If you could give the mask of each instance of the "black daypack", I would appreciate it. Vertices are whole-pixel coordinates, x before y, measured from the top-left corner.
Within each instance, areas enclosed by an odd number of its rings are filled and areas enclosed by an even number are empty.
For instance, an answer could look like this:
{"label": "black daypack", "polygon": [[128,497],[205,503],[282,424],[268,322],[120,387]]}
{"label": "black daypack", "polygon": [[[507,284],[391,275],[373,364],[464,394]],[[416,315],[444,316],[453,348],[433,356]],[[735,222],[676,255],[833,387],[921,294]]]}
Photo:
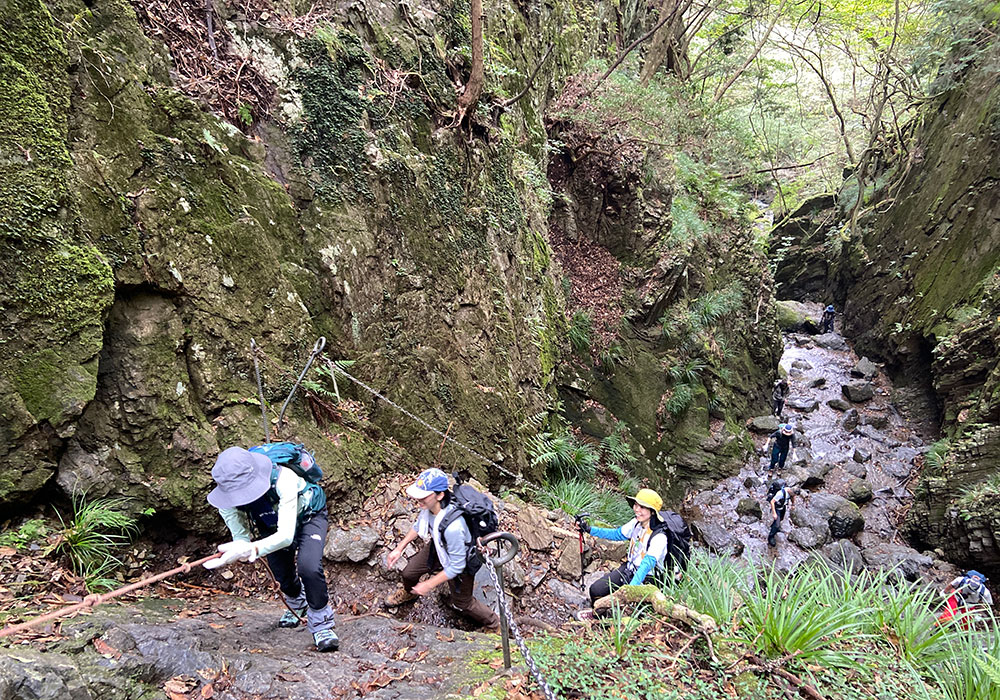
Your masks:
{"label": "black daypack", "polygon": [[452,512],[443,518],[439,526],[440,540],[445,541],[445,529],[459,517],[463,517],[470,532],[471,540],[467,547],[466,558],[466,567],[464,572],[474,576],[482,566],[483,561],[477,547],[479,539],[498,530],[499,521],[491,499],[471,486],[462,482],[458,476],[454,475],[456,484],[452,491]]}
{"label": "black daypack", "polygon": [[663,532],[667,534],[668,540],[667,558],[664,565],[669,569],[675,564],[686,570],[690,552],[691,532],[687,524],[679,514],[673,511],[668,510],[658,512],[662,524],[656,528],[656,532]]}

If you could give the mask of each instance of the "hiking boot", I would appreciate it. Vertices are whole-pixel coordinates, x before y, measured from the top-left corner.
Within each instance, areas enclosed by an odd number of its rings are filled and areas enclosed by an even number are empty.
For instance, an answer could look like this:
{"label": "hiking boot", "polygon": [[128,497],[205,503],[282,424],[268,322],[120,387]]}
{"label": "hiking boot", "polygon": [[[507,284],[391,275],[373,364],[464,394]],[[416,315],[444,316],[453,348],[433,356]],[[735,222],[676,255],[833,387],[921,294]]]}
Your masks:
{"label": "hiking boot", "polygon": [[494,624],[484,625],[482,632],[488,633],[499,634],[501,630],[500,629],[500,621],[498,617]]}
{"label": "hiking boot", "polygon": [[403,604],[408,603],[420,597],[407,591],[403,588],[399,588],[384,600],[383,605],[385,607],[396,607]]}
{"label": "hiking boot", "polygon": [[305,617],[308,609],[304,607],[294,613],[290,610],[286,610],[281,616],[278,622],[278,628],[294,628],[299,626]]}
{"label": "hiking boot", "polygon": [[316,647],[318,652],[337,651],[339,647],[339,639],[334,629],[327,629],[316,632],[313,636]]}
{"label": "hiking boot", "polygon": [[769,546],[772,547],[776,547],[776,542],[774,537],[769,537],[767,541]]}

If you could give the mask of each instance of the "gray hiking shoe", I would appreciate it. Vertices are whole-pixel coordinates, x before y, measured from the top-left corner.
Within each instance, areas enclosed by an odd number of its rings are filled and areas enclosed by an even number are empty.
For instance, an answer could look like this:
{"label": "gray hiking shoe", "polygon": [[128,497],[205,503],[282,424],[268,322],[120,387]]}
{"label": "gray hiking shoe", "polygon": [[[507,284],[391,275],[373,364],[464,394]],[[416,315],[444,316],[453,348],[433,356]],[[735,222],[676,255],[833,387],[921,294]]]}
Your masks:
{"label": "gray hiking shoe", "polygon": [[313,636],[316,647],[319,652],[337,651],[339,648],[339,638],[334,629],[327,629],[316,632]]}
{"label": "gray hiking shoe", "polygon": [[283,613],[278,622],[279,628],[294,628],[299,626],[305,617],[308,609],[304,607],[296,611],[298,616],[290,610],[287,610]]}

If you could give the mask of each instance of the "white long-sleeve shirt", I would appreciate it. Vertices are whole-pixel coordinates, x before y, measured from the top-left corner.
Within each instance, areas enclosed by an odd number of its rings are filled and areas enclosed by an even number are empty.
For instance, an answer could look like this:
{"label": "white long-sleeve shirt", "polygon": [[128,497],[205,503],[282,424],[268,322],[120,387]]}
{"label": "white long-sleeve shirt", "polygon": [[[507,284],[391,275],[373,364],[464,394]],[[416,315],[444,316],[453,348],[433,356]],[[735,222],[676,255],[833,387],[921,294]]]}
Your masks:
{"label": "white long-sleeve shirt", "polygon": [[309,483],[290,469],[281,467],[275,485],[279,501],[275,509],[278,517],[278,527],[274,534],[253,542],[250,516],[238,508],[230,508],[220,509],[220,514],[231,533],[233,540],[251,541],[257,549],[258,556],[264,556],[289,546],[294,539],[299,514],[308,509],[311,499],[308,489]]}

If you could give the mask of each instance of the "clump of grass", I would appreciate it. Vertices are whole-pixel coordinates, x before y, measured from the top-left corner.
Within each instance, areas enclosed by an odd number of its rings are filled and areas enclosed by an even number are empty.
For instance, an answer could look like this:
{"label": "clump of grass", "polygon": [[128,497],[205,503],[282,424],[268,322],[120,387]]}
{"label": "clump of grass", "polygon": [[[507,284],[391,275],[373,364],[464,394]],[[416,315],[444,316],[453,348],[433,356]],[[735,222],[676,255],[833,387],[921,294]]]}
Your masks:
{"label": "clump of grass", "polygon": [[568,328],[568,337],[573,348],[577,352],[583,354],[589,352],[592,339],[592,319],[589,313],[582,311],[577,311],[573,315]]}
{"label": "clump of grass", "polygon": [[8,530],[0,534],[0,546],[4,546],[13,547],[19,550],[24,550],[32,544],[44,539],[48,533],[48,528],[46,522],[41,519],[29,519],[21,524],[17,529]]}
{"label": "clump of grass", "polygon": [[72,500],[72,514],[67,520],[57,511],[61,527],[53,552],[67,556],[74,572],[83,578],[89,591],[111,588],[118,584],[108,575],[122,563],[114,554],[117,550],[128,545],[138,531],[136,518],[128,512],[131,505],[131,499],[120,497],[103,498],[88,500],[84,494],[76,494]]}

